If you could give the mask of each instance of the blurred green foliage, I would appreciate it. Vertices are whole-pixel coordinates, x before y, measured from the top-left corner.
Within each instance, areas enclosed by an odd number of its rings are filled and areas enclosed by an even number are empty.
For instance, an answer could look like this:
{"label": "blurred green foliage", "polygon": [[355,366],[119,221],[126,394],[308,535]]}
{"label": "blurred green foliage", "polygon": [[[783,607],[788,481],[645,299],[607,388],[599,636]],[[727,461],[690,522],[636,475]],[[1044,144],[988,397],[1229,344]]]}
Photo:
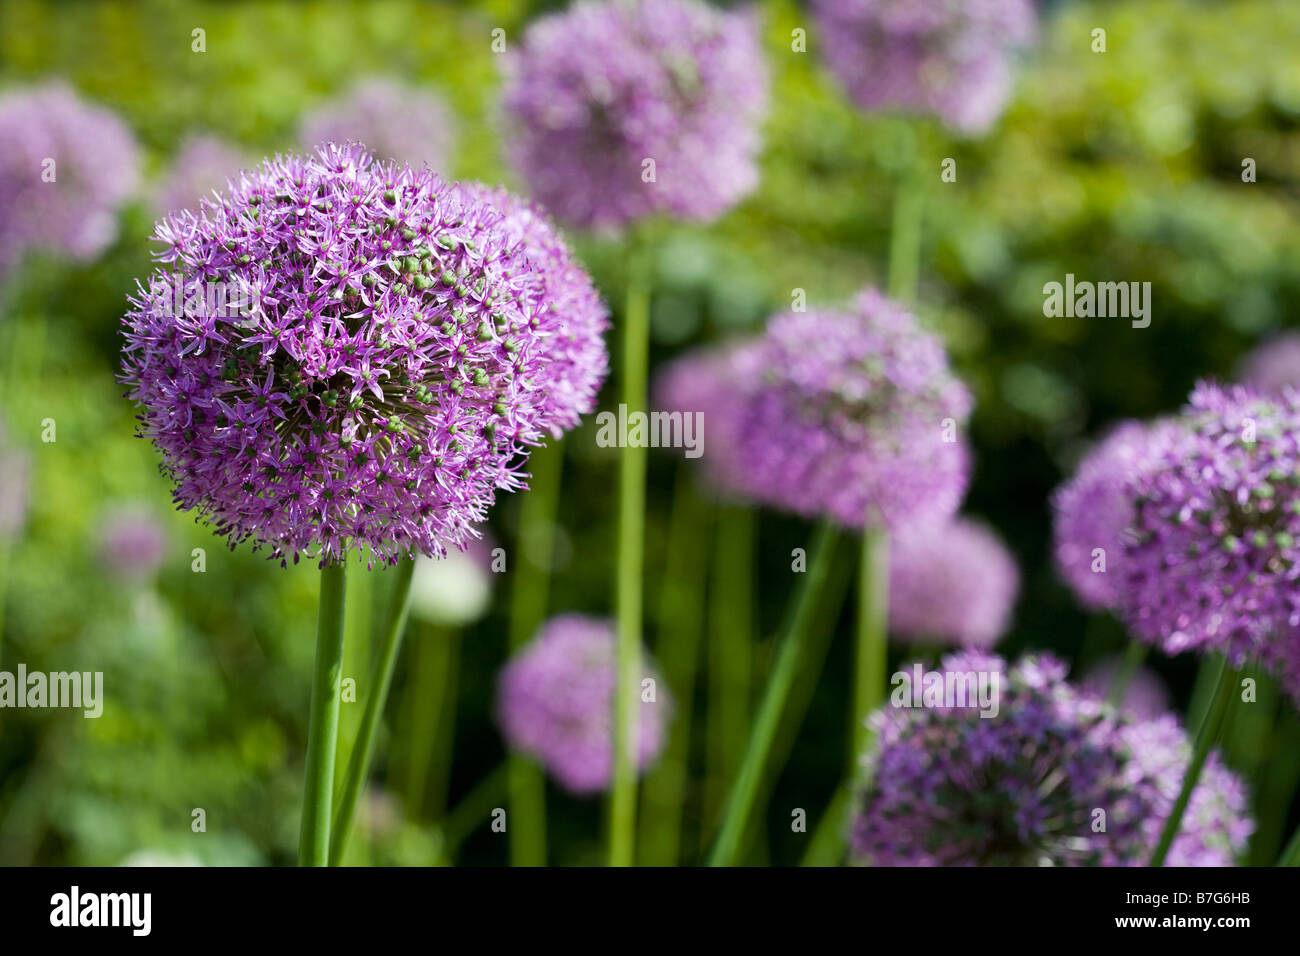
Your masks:
{"label": "blurred green foliage", "polygon": [[[656,364],[692,345],[748,331],[803,289],[812,303],[832,304],[884,275],[895,183],[902,165],[915,164],[926,182],[921,313],[943,333],[978,402],[972,428],[978,463],[968,506],[998,527],[1021,559],[1025,587],[1005,651],[1051,647],[1081,666],[1121,647],[1125,635],[1109,617],[1084,615],[1051,570],[1048,495],[1107,422],[1176,408],[1199,376],[1229,376],[1239,354],[1273,330],[1296,323],[1300,284],[1300,4],[1285,0],[1056,3],[1020,73],[1014,104],[987,138],[956,141],[931,123],[858,113],[827,76],[807,14],[791,0],[761,2],[774,88],[761,188],[736,210],[711,227],[673,226],[658,237],[653,315]],[[99,721],[69,711],[0,712],[0,863],[114,863],[142,849],[213,864],[288,863],[294,856],[316,589],[313,568],[282,569],[243,548],[232,553],[205,528],[169,511],[169,492],[115,382],[117,323],[135,278],[149,269],[149,207],[142,201],[124,215],[121,239],[99,263],[82,268],[36,260],[8,291],[0,321],[0,416],[34,463],[31,513],[7,560],[3,661],[40,669],[104,670],[109,703]],[[123,115],[141,140],[154,179],[187,132],[216,132],[254,154],[294,148],[298,117],[364,75],[385,74],[431,85],[451,103],[461,129],[451,175],[518,184],[503,163],[491,29],[504,28],[511,44],[544,5],[508,0],[468,5],[414,2],[96,3],[8,0],[0,10],[0,87],[58,75]],[[568,438],[555,609],[609,612],[614,453],[596,448],[590,422]],[[771,831],[754,858],[792,863],[802,851],[784,807],[823,807],[845,762],[849,648],[844,621],[773,803]],[[505,652],[504,600],[465,633],[456,677],[456,736],[448,783],[452,805],[488,776],[503,755],[491,718],[492,684]],[[1233,746],[1233,764],[1253,778],[1262,824],[1251,859],[1275,856],[1300,772],[1300,727],[1285,700],[1272,731]],[[353,858],[380,863],[437,863],[472,826],[439,830],[441,797],[410,806],[380,792]],[[122,500],[154,505],[171,533],[169,559],[156,581],[122,582],[96,553],[96,522]],[[1125,320],[1043,318],[1041,286],[1070,272],[1082,279],[1152,282],[1152,326],[1133,330]],[[754,553],[760,674],[788,586],[789,548],[807,544],[803,523],[764,513]],[[599,861],[601,806],[551,792],[552,861]],[[648,573],[651,644],[677,460],[662,454],[651,461]],[[580,252],[618,314],[627,249],[605,237],[574,237]],[[410,661],[400,665],[392,708],[399,740],[381,745],[380,778],[397,791],[412,755],[401,751]],[[697,759],[687,787],[688,859],[711,832]],[[479,828],[460,849],[461,862],[503,862],[505,841]],[[1192,693],[1194,661],[1152,659],[1184,706]],[[518,502],[504,499],[493,516],[494,534],[512,550]],[[810,29],[809,53],[791,52],[791,30]],[[386,579],[378,573],[365,608],[381,608]],[[207,833],[190,832],[192,809],[206,809]],[[1107,53],[1091,52],[1093,28],[1107,29]],[[206,548],[206,573],[191,572],[192,548]],[[1242,183],[1243,158],[1257,161],[1258,183]],[[56,420],[57,443],[40,442],[42,420]],[[956,159],[957,182],[939,180],[943,159]],[[206,54],[190,51],[193,29],[206,30]]]}

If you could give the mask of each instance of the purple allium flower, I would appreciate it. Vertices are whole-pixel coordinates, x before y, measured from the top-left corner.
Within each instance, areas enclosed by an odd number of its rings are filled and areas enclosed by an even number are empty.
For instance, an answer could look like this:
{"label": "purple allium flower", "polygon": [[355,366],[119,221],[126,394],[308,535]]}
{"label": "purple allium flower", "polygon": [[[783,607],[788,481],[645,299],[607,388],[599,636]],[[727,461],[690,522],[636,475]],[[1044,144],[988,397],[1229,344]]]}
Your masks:
{"label": "purple allium flower", "polygon": [[[1250,816],[1247,789],[1241,780],[1223,765],[1215,753],[1211,753],[1203,769],[1165,863],[1169,866],[1229,866],[1244,850],[1255,827]],[[1187,736],[1174,715],[1167,715],[1123,727],[1121,734],[1133,758],[1124,776],[1128,784],[1153,810],[1143,826],[1145,841],[1151,846],[1155,845],[1181,788],[1191,749]]]}
{"label": "purple allium flower", "polygon": [[[725,12],[695,0],[577,2],[566,12],[542,18],[529,27],[520,49],[507,54],[504,109],[508,117],[510,157],[534,194],[561,222],[584,228],[618,227],[659,212],[696,221],[715,218],[755,188],[760,177],[755,161],[761,147],[760,125],[767,108],[767,79],[756,16],[751,12]],[[647,159],[654,161],[654,181],[649,181]]]}
{"label": "purple allium flower", "polygon": [[1074,476],[1054,493],[1052,500],[1054,515],[1054,549],[1058,570],[1085,606],[1092,608],[1112,608],[1117,604],[1122,584],[1126,541],[1135,514],[1127,484],[1139,473],[1155,444],[1160,430],[1170,427],[1167,423],[1150,424],[1130,421],[1121,423],[1082,460]]}
{"label": "purple allium flower", "polygon": [[65,83],[51,82],[39,87],[0,95],[0,211],[0,275],[9,270],[28,248],[38,248],[86,261],[99,254],[117,235],[116,211],[136,186],[139,165],[138,150],[130,130],[113,112],[86,103]]}
{"label": "purple allium flower", "polygon": [[410,165],[417,170],[427,164],[432,170],[444,170],[452,152],[455,136],[454,117],[443,99],[436,93],[426,88],[411,87],[386,78],[372,77],[361,81],[343,96],[308,113],[301,123],[299,138],[304,149],[313,150],[326,143],[363,142],[377,159]]}
{"label": "purple allium flower", "polygon": [[1032,38],[1037,24],[1032,0],[815,0],[811,4],[829,67],[859,106],[868,110],[890,109],[934,115],[959,132],[979,133],[991,126],[1003,109],[1012,89],[1009,55]]}
{"label": "purple allium flower", "polygon": [[736,495],[805,515],[823,515],[851,528],[878,521],[897,531],[951,516],[960,504],[969,474],[969,452],[959,431],[971,409],[971,395],[951,373],[941,339],[922,330],[908,310],[870,288],[858,295],[849,311],[788,312],[772,319],[764,335],[723,352],[705,352],[667,369],[657,387],[661,407],[671,411],[704,411],[704,458],[712,480]]}
{"label": "purple allium flower", "polygon": [[511,243],[522,243],[524,257],[542,280],[535,290],[540,299],[534,313],[540,317],[539,334],[543,336],[542,351],[549,359],[547,374],[554,415],[550,426],[554,436],[577,425],[581,416],[594,410],[598,392],[608,370],[607,354],[602,338],[609,325],[608,311],[585,270],[576,262],[561,235],[541,208],[502,189],[493,189],[481,184],[461,184],[475,201],[487,203],[503,215],[502,227]]}
{"label": "purple allium flower", "polygon": [[[1133,725],[1091,694],[1076,692],[1064,679],[1065,665],[1050,656],[1028,657],[1009,667],[1000,659],[974,651],[949,655],[936,671],[907,669],[909,678],[921,671],[923,688],[933,679],[956,688],[960,675],[998,676],[996,716],[972,696],[910,706],[910,685],[896,684],[890,705],[872,715],[873,742],[863,759],[864,782],[856,798],[851,825],[851,849],[855,862],[880,865],[1145,865],[1174,800],[1189,754],[1185,736],[1174,721]],[[1228,866],[1251,830],[1241,784],[1212,759],[1194,794],[1178,845],[1178,861]],[[1105,832],[1097,832],[1098,810],[1105,812]]]}
{"label": "purple allium flower", "polygon": [[[1121,709],[1138,720],[1151,720],[1167,714],[1170,708],[1170,699],[1168,691],[1160,677],[1148,668],[1140,667],[1132,673],[1121,704]],[[1084,675],[1080,684],[1082,690],[1104,699],[1108,698],[1112,686],[1123,668],[1122,657],[1112,656],[1100,662]]]}
{"label": "purple allium flower", "polygon": [[141,432],[159,446],[177,504],[211,519],[232,544],[250,538],[283,560],[305,554],[332,562],[352,547],[391,562],[414,550],[434,555],[470,536],[469,527],[483,520],[497,489],[518,489],[526,452],[572,411],[553,398],[543,329],[551,318],[523,246],[512,243],[498,212],[426,170],[372,161],[362,146],[328,146],[312,157],[279,157],[243,174],[227,194],[158,223],[154,237],[167,245],[158,257],[164,263],[137,292],[126,317],[123,380],[141,409]]}
{"label": "purple allium flower", "polygon": [[1300,536],[1300,392],[1290,389],[1268,398],[1246,387],[1200,383],[1173,428],[1164,430],[1161,439],[1150,442],[1146,464],[1126,485],[1134,511],[1131,536],[1126,546],[1118,611],[1135,635],[1173,654],[1191,649],[1224,652],[1235,665],[1253,656],[1279,673],[1292,694],[1300,698]]}
{"label": "purple allium flower", "polygon": [[105,567],[111,573],[129,579],[145,579],[151,577],[163,563],[168,545],[167,533],[158,518],[150,509],[140,506],[125,506],[115,510],[106,516],[99,529],[99,556]]}
{"label": "purple allium flower", "polygon": [[992,646],[1005,632],[1019,586],[1019,572],[1015,560],[999,537],[984,525],[964,518],[941,525],[914,530],[890,542],[889,603],[889,625],[891,634],[908,639],[986,648]]}
{"label": "purple allium flower", "polygon": [[221,138],[211,135],[191,135],[182,142],[174,156],[167,174],[157,188],[155,199],[156,208],[163,213],[174,213],[197,207],[202,199],[209,198],[212,192],[227,186],[230,180],[237,178],[240,170],[248,164],[243,155]]}
{"label": "purple allium flower", "polygon": [[1238,380],[1263,392],[1279,393],[1284,387],[1300,388],[1300,332],[1290,331],[1281,334],[1265,342],[1246,355],[1239,364]]}
{"label": "purple allium flower", "polygon": [[[499,679],[497,710],[499,724],[511,747],[535,757],[565,788],[578,794],[604,790],[610,783],[613,761],[613,699],[615,687],[615,636],[609,621],[568,613],[548,620],[533,641],[510,660]],[[642,702],[636,751],[639,768],[644,769],[658,754],[663,744],[670,702],[662,681],[647,661],[644,672],[656,680],[656,702]]]}

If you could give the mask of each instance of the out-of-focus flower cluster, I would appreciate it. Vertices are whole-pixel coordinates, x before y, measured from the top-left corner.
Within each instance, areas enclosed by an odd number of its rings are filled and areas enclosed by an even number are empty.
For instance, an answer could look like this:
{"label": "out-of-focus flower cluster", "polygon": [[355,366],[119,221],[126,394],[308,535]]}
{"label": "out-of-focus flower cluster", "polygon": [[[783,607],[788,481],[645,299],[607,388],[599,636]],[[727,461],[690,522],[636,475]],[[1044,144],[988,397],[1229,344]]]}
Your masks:
{"label": "out-of-focus flower cluster", "polygon": [[135,189],[139,174],[139,153],[132,133],[115,114],[87,103],[63,82],[53,82],[43,86],[0,94],[0,219],[0,276],[11,270],[25,251],[35,248],[82,260],[93,258],[114,240],[118,231],[116,216],[119,207]]}
{"label": "out-of-focus flower cluster", "polygon": [[[854,860],[871,865],[1139,865],[1147,863],[1177,794],[1190,753],[1184,733],[1172,717],[1132,725],[1095,696],[1074,690],[1065,680],[1065,665],[1050,656],[1026,657],[1009,668],[1002,659],[973,651],[948,656],[937,670],[912,669],[923,674],[921,687],[955,688],[969,677],[969,697],[924,697],[925,706],[912,706],[910,685],[895,687],[901,698],[870,717],[873,740],[863,760],[864,785],[856,798],[850,833]],[[1243,785],[1211,755],[1167,861],[1172,865],[1230,865],[1251,832]],[[982,678],[992,690],[997,714],[986,717],[974,688]]]}
{"label": "out-of-focus flower cluster", "polygon": [[756,160],[761,144],[759,125],[767,106],[767,80],[755,17],[750,12],[725,12],[695,0],[631,0],[627,2],[578,2],[565,12],[540,19],[530,26],[519,49],[507,54],[504,105],[511,158],[533,194],[562,223],[591,228],[618,227],[657,213],[688,219],[713,219],[756,187],[759,177]]}
{"label": "out-of-focus flower cluster", "polygon": [[657,392],[660,405],[669,410],[705,412],[704,458],[711,478],[728,493],[809,516],[826,516],[849,528],[881,523],[896,531],[950,517],[960,504],[968,480],[969,454],[960,430],[971,409],[971,394],[951,373],[942,340],[922,330],[906,308],[868,288],[844,311],[791,312],[772,318],[764,335],[723,352],[691,357],[665,371]]}
{"label": "out-of-focus flower cluster", "polygon": [[[532,642],[515,656],[500,675],[497,709],[501,729],[512,747],[537,758],[562,786],[576,793],[596,792],[609,786],[613,764],[613,705],[616,680],[614,631],[608,621],[568,613],[549,620]],[[647,663],[643,672],[655,681],[655,701],[642,700],[634,750],[639,767],[643,769],[657,756],[663,744],[671,702],[652,665]],[[640,681],[633,692],[642,695]]]}

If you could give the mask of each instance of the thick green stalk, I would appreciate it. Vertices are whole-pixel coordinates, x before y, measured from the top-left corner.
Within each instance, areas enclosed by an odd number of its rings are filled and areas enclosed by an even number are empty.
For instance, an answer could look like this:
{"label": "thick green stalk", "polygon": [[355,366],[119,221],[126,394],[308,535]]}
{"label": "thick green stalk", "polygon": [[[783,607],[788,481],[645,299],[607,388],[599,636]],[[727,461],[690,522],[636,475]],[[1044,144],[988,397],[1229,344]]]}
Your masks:
{"label": "thick green stalk", "polygon": [[851,772],[857,758],[869,743],[869,734],[866,724],[866,717],[879,707],[884,698],[886,683],[889,582],[889,533],[882,527],[868,525],[864,530],[862,541],[859,580],[854,706],[849,763]]}
{"label": "thick green stalk", "polygon": [[719,509],[710,595],[709,686],[707,730],[709,772],[705,819],[715,819],[726,797],[728,785],[735,778],[744,750],[746,733],[750,724],[750,703],[754,646],[752,629],[754,512],[746,508],[732,506]]}
{"label": "thick green stalk", "polygon": [[1163,866],[1172,844],[1178,833],[1184,813],[1210,751],[1219,736],[1229,712],[1231,699],[1238,686],[1237,673],[1225,660],[1222,664],[1213,697],[1206,715],[1197,732],[1191,759],[1185,771],[1180,792],[1162,831],[1160,839],[1150,861],[1150,866],[1157,867]]}
{"label": "thick green stalk", "polygon": [[366,693],[366,702],[334,815],[329,854],[331,865],[339,865],[344,858],[360,793],[369,774],[377,733],[385,707],[406,627],[415,559],[407,558],[399,562],[386,620],[383,638]]}
{"label": "thick green stalk", "polygon": [[847,826],[847,816],[852,795],[851,782],[847,780],[837,788],[828,807],[814,830],[800,865],[810,867],[838,865],[844,854],[844,832]]}
{"label": "thick green stalk", "polygon": [[1284,867],[1295,867],[1300,866],[1300,827],[1299,825],[1278,859],[1277,866]]}
{"label": "thick green stalk", "polygon": [[[460,846],[474,831],[485,817],[490,816],[499,803],[508,795],[508,764],[504,763],[497,767],[477,784],[446,817],[442,825],[443,841],[441,862],[449,865],[453,860]],[[507,818],[507,833],[510,825]]]}
{"label": "thick green stalk", "polygon": [[913,170],[903,173],[896,187],[889,255],[888,289],[890,296],[906,304],[913,304],[918,284],[924,197],[918,175]]}
{"label": "thick green stalk", "polygon": [[678,469],[668,533],[667,562],[659,602],[657,657],[665,682],[674,694],[674,710],[668,743],[654,769],[646,777],[643,786],[643,803],[645,810],[640,819],[639,858],[649,866],[676,866],[681,858],[682,822],[689,764],[694,699],[704,615],[703,580],[707,571],[707,543],[709,539],[710,508],[695,491],[689,467]]}
{"label": "thick green stalk", "polygon": [[839,533],[833,524],[826,522],[819,527],[810,552],[808,568],[797,585],[782,632],[781,642],[751,734],[745,757],[724,811],[722,827],[709,861],[712,866],[734,865],[754,807],[767,761],[791,690],[802,665],[809,621],[826,577]]}
{"label": "thick green stalk", "polygon": [[300,866],[326,866],[329,859],[331,807],[340,705],[340,689],[342,669],[346,563],[327,564],[322,568],[315,665],[311,697],[306,760],[306,776],[300,838]]}
{"label": "thick green stalk", "polygon": [[[521,501],[519,540],[515,562],[509,642],[512,653],[524,646],[537,631],[547,611],[555,540],[555,525],[562,471],[563,445],[555,444],[537,450],[531,455],[529,491]],[[546,866],[547,856],[545,782],[541,768],[529,758],[516,754],[509,758],[510,849],[512,866]]]}
{"label": "thick green stalk", "polygon": [[[426,625],[412,637],[411,674],[407,692],[408,705],[408,723],[404,741],[406,750],[405,799],[408,813],[412,819],[424,819],[430,785],[431,767],[439,750],[439,737],[455,718],[454,685],[458,656],[459,635],[454,628]],[[441,758],[447,759],[448,749],[442,748]],[[438,809],[435,805],[433,819],[437,818]]]}
{"label": "thick green stalk", "polygon": [[[614,760],[610,807],[610,865],[629,866],[633,863],[636,828],[636,764],[635,743],[639,735],[639,688],[641,667],[643,559],[646,464],[646,448],[629,446],[622,449],[619,477],[619,518],[616,603],[617,615],[616,686],[614,696]],[[644,258],[635,256],[624,319],[623,366],[623,401],[629,413],[644,411],[646,404],[649,339],[649,284]]]}

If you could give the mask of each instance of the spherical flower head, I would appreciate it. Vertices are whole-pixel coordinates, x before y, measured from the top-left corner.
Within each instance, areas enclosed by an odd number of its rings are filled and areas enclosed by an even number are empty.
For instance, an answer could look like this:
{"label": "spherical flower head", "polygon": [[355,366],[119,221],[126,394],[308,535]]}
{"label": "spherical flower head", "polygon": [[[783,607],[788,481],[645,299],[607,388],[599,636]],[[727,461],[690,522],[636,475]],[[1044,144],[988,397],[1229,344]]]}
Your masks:
{"label": "spherical flower head", "polygon": [[1081,462],[1074,476],[1054,493],[1052,500],[1054,516],[1054,553],[1059,572],[1085,606],[1096,609],[1112,608],[1117,604],[1122,587],[1126,545],[1134,516],[1134,504],[1129,494],[1129,483],[1138,475],[1160,441],[1160,433],[1172,427],[1168,422],[1146,423],[1131,421],[1119,424]]}
{"label": "spherical flower head", "polygon": [[[602,791],[610,785],[613,761],[613,700],[616,682],[614,633],[610,622],[574,614],[555,617],[544,625],[535,639],[512,658],[499,678],[497,705],[498,721],[511,747],[535,757],[564,788],[580,794]],[[635,748],[639,769],[644,769],[661,751],[671,702],[652,665],[647,662],[643,672],[656,681],[656,700],[650,703],[640,697],[639,733]]]}
{"label": "spherical flower head", "polygon": [[976,134],[987,130],[1000,114],[1011,91],[1010,53],[1027,43],[1035,33],[1036,21],[1032,0],[852,0],[813,0],[812,8],[829,67],[859,106],[867,110],[895,110],[933,115],[958,132]]}
{"label": "spherical flower head", "polygon": [[[1249,814],[1250,803],[1244,782],[1222,764],[1217,754],[1209,754],[1181,822],[1179,831],[1166,858],[1166,866],[1231,866],[1244,851],[1255,826]],[[1186,734],[1175,716],[1167,714],[1123,727],[1121,734],[1132,758],[1125,772],[1125,779],[1139,799],[1151,807],[1151,814],[1143,826],[1144,840],[1154,847],[1180,790],[1192,749]]]}
{"label": "spherical flower head", "polygon": [[608,371],[608,355],[602,338],[609,325],[609,312],[586,271],[578,264],[558,230],[541,208],[502,189],[473,183],[462,184],[474,201],[486,203],[502,215],[501,227],[512,244],[519,243],[532,271],[541,278],[534,291],[540,299],[534,309],[551,395],[553,416],[550,427],[554,436],[577,425],[581,416],[594,410],[597,395]]}
{"label": "spherical flower head", "polygon": [[99,558],[109,573],[130,580],[142,580],[152,577],[163,563],[168,547],[167,533],[156,515],[150,509],[136,505],[118,507],[103,518],[98,535]]}
{"label": "spherical flower head", "polygon": [[416,170],[426,165],[435,170],[444,170],[449,162],[455,139],[455,122],[452,112],[441,97],[430,89],[413,87],[382,77],[363,79],[342,96],[307,113],[301,122],[299,138],[303,148],[310,150],[327,143],[364,142],[377,159],[411,165]]}
{"label": "spherical flower head", "polygon": [[241,168],[248,165],[243,155],[221,138],[213,135],[201,134],[188,136],[177,149],[167,173],[157,188],[154,201],[157,209],[163,213],[178,213],[186,209],[196,208],[202,199],[210,197],[213,191],[226,187],[231,179],[236,178]]}
{"label": "spherical flower head", "polygon": [[1005,632],[1019,587],[1019,572],[1015,560],[1001,539],[983,524],[966,519],[958,519],[938,527],[917,529],[890,542],[889,560],[889,633],[908,640],[985,648],[991,647]]}
{"label": "spherical flower head", "polygon": [[519,48],[506,54],[504,104],[512,161],[529,185],[531,193],[563,223],[584,228],[617,228],[656,213],[700,221],[715,218],[755,188],[759,178],[756,159],[761,147],[760,125],[767,108],[767,80],[756,17],[750,12],[725,12],[697,0],[580,1],[565,12],[539,19],[529,27]]}
{"label": "spherical flower head", "polygon": [[480,537],[468,541],[463,549],[451,547],[443,557],[419,557],[413,572],[410,604],[411,612],[415,617],[439,626],[464,626],[482,617],[490,603],[492,589],[491,546]]}
{"label": "spherical flower head", "polygon": [[1294,695],[1300,695],[1300,552],[1300,393],[1287,389],[1279,396],[1265,397],[1245,387],[1198,384],[1176,425],[1152,445],[1149,461],[1127,484],[1134,511],[1132,534],[1125,550],[1119,612],[1132,633],[1171,654],[1192,650],[1224,652],[1235,665],[1252,656],[1278,672]]}
{"label": "spherical flower head", "polygon": [[[1170,697],[1167,689],[1160,677],[1148,668],[1139,667],[1129,676],[1120,709],[1137,721],[1152,720],[1167,714],[1170,709]],[[1102,699],[1107,699],[1114,683],[1121,676],[1124,666],[1122,658],[1112,655],[1088,670],[1079,683],[1082,690]]]}
{"label": "spherical flower head", "polygon": [[501,215],[425,170],[373,161],[363,147],[324,146],[314,157],[277,157],[242,175],[225,194],[157,224],[161,266],[139,290],[126,317],[122,379],[141,408],[140,429],[161,451],[177,504],[211,519],[232,544],[251,538],[283,561],[304,554],[332,563],[353,547],[390,563],[415,550],[432,556],[472,536],[469,529],[483,520],[497,489],[518,489],[526,455],[559,416],[550,391],[538,310],[546,303],[525,255],[500,227]]}
{"label": "spherical flower head", "polygon": [[[1163,799],[1170,767],[1143,751],[1146,738],[1103,702],[1066,684],[1064,664],[1050,656],[1028,656],[1009,668],[1002,659],[977,652],[964,652],[947,657],[935,671],[916,665],[904,672],[922,688],[918,707],[910,683],[896,683],[890,703],[870,718],[874,739],[863,759],[864,782],[856,798],[849,835],[854,861],[872,865],[1145,865],[1155,846],[1188,758],[1185,750],[1175,754],[1173,795]],[[1197,786],[1191,803],[1205,810],[1204,831],[1250,832],[1243,803],[1218,800],[1218,775]],[[981,679],[993,695],[959,694],[958,688],[979,688]],[[1105,811],[1105,830],[1094,829],[1098,811]],[[1231,863],[1230,854],[1216,862]]]}
{"label": "spherical flower head", "polygon": [[[968,480],[969,454],[960,431],[971,409],[971,394],[951,373],[941,339],[922,330],[907,309],[869,288],[858,296],[849,311],[790,312],[773,318],[762,336],[734,347],[721,359],[716,352],[671,371],[659,388],[661,401],[684,412],[704,412],[703,454],[712,477],[740,497],[806,515],[827,517],[847,527],[862,528],[868,521],[897,531],[951,517],[960,503]],[[729,391],[734,394],[714,406],[704,402],[711,394]]]}
{"label": "spherical flower head", "polygon": [[117,210],[135,188],[139,173],[138,148],[128,127],[111,111],[85,103],[68,85],[56,81],[39,87],[0,95],[0,141],[5,144],[0,154],[0,275],[12,269],[26,249],[35,248],[80,260],[93,259],[117,237]]}
{"label": "spherical flower head", "polygon": [[1265,342],[1246,355],[1239,364],[1237,379],[1261,392],[1278,393],[1287,387],[1300,388],[1300,332],[1291,331],[1281,334]]}

